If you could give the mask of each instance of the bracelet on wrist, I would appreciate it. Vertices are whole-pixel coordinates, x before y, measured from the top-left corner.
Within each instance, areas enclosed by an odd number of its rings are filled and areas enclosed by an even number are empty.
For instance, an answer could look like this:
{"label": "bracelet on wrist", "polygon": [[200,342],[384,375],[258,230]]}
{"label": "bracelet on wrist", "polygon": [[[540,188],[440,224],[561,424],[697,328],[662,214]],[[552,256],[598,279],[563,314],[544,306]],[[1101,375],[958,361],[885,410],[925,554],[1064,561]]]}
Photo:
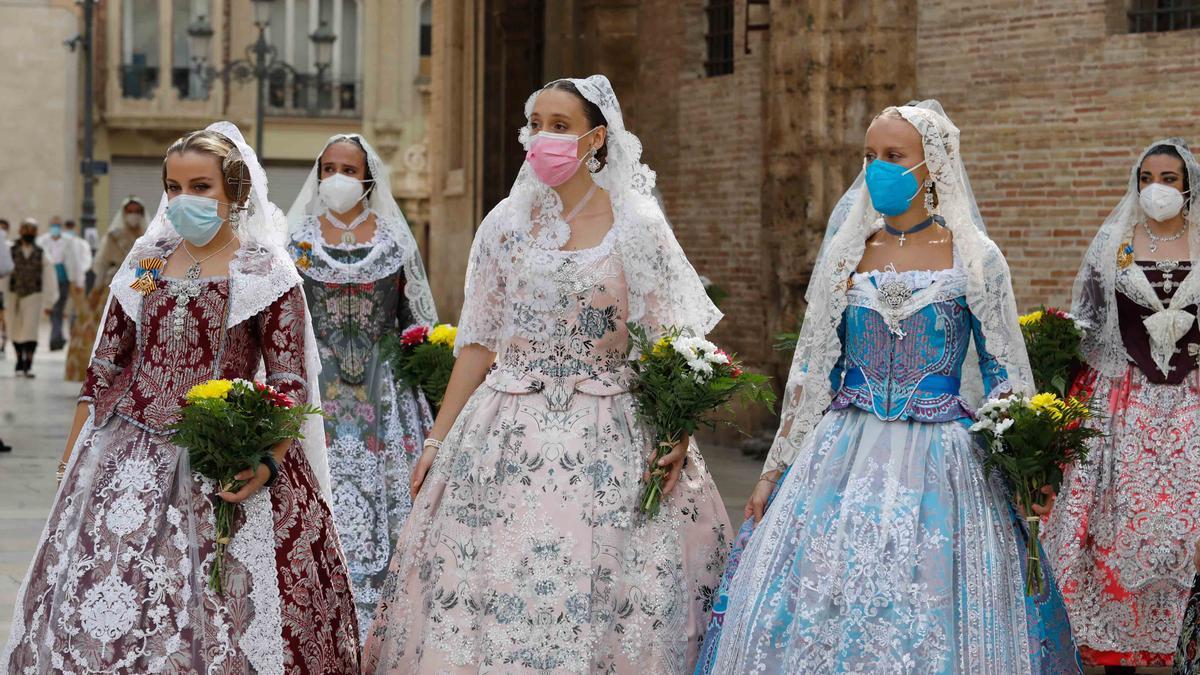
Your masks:
{"label": "bracelet on wrist", "polygon": [[432,448],[436,450],[440,450],[443,444],[443,441],[437,439],[431,438],[426,438],[423,442],[423,448],[425,449]]}
{"label": "bracelet on wrist", "polygon": [[273,456],[268,454],[264,456],[261,463],[267,466],[270,473],[269,477],[263,486],[269,488],[275,483],[279,473],[278,465]]}

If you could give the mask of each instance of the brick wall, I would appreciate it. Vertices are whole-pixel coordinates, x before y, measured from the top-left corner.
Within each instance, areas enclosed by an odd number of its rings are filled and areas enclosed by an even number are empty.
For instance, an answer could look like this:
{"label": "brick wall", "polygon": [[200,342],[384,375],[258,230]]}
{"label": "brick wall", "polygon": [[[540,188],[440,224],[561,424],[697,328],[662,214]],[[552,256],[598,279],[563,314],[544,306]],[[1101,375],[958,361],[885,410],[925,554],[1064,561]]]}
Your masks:
{"label": "brick wall", "polygon": [[1012,270],[1018,302],[1022,309],[1041,302],[1067,303],[1075,271],[1092,236],[1123,194],[1130,166],[1145,145],[1164,136],[1179,135],[1200,144],[1200,41],[1195,30],[1153,34],[1125,34],[1120,0],[1067,0],[1033,3],[1022,0],[922,0],[919,5],[917,76],[919,96],[939,98],[962,133],[964,160],[991,236],[1005,250]]}
{"label": "brick wall", "polygon": [[761,363],[770,356],[770,339],[766,332],[765,267],[761,258],[762,205],[761,196],[764,172],[762,75],[764,47],[760,37],[751,35],[752,54],[746,55],[741,27],[744,15],[743,2],[737,2],[733,74],[713,77],[704,77],[706,19],[704,0],[642,0],[638,22],[639,58],[635,116],[628,124],[644,140],[646,161],[658,172],[658,185],[675,233],[696,270],[730,293],[721,306],[726,315],[714,338],[752,362]]}

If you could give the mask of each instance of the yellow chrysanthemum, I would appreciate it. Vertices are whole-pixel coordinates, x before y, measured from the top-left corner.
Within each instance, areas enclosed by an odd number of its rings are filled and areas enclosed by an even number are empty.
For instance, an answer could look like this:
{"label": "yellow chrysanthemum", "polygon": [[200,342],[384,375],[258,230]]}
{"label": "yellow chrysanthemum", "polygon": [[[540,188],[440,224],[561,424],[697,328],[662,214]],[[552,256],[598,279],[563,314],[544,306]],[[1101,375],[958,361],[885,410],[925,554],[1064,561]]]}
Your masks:
{"label": "yellow chrysanthemum", "polygon": [[218,398],[225,399],[232,388],[233,384],[230,380],[218,379],[214,379],[194,386],[188,392],[186,396],[187,400],[213,399]]}
{"label": "yellow chrysanthemum", "polygon": [[1044,312],[1039,310],[1020,316],[1018,320],[1020,325],[1023,326],[1039,322],[1044,316]]}
{"label": "yellow chrysanthemum", "polygon": [[453,347],[455,343],[457,331],[455,326],[448,324],[440,324],[432,329],[429,335],[428,339],[430,343],[444,345],[448,347]]}
{"label": "yellow chrysanthemum", "polygon": [[661,356],[669,352],[671,345],[671,340],[666,337],[662,337],[654,345],[652,352],[655,356]]}
{"label": "yellow chrysanthemum", "polygon": [[1039,393],[1029,399],[1029,407],[1037,412],[1045,412],[1057,417],[1061,417],[1063,406],[1063,402],[1059,397],[1052,393]]}

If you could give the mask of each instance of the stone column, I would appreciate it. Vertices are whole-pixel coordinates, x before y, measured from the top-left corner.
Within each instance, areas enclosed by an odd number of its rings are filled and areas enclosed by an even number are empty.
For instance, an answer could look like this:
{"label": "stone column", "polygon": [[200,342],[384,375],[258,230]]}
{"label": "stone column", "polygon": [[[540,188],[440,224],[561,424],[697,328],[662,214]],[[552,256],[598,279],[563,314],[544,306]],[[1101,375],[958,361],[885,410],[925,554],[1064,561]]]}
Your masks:
{"label": "stone column", "polygon": [[[803,298],[832,208],[861,168],[863,135],[872,118],[887,105],[902,104],[913,98],[916,90],[916,0],[894,0],[846,3],[840,0],[771,0],[769,55],[764,90],[766,118],[765,175],[762,197],[764,259],[774,272],[769,281],[766,312],[769,334],[795,330],[803,309]],[[787,376],[784,365],[779,375]]]}

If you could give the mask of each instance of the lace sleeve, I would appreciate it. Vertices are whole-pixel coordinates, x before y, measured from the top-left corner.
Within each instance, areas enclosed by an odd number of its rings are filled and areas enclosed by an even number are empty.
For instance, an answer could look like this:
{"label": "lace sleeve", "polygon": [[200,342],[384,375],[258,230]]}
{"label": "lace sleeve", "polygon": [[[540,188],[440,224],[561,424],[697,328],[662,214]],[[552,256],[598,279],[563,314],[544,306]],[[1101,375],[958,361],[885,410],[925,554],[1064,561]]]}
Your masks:
{"label": "lace sleeve", "polygon": [[622,258],[629,289],[629,321],[643,325],[652,336],[668,326],[677,327],[700,337],[706,334],[722,319],[722,314],[710,300],[699,277],[659,210],[630,196],[629,203],[620,205],[617,225]]}
{"label": "lace sleeve", "polygon": [[79,399],[82,402],[93,402],[102,395],[131,363],[136,349],[136,325],[118,303],[109,301],[102,329],[93,353]]}
{"label": "lace sleeve", "polygon": [[294,286],[256,316],[266,375],[266,382],[299,403],[309,401],[308,383],[305,362],[305,337],[306,303],[300,286]]}
{"label": "lace sleeve", "polygon": [[493,352],[499,352],[503,341],[504,321],[506,306],[506,277],[503,257],[512,241],[501,232],[500,224],[508,205],[506,200],[495,207],[484,220],[476,234],[472,247],[467,268],[463,305],[460,317],[455,348],[456,356],[467,344],[478,344]]}
{"label": "lace sleeve", "polygon": [[980,322],[972,314],[971,319],[972,336],[978,357],[978,364],[983,386],[983,391],[988,398],[996,397],[1011,391],[1007,370],[994,355],[987,350],[987,342]]}

